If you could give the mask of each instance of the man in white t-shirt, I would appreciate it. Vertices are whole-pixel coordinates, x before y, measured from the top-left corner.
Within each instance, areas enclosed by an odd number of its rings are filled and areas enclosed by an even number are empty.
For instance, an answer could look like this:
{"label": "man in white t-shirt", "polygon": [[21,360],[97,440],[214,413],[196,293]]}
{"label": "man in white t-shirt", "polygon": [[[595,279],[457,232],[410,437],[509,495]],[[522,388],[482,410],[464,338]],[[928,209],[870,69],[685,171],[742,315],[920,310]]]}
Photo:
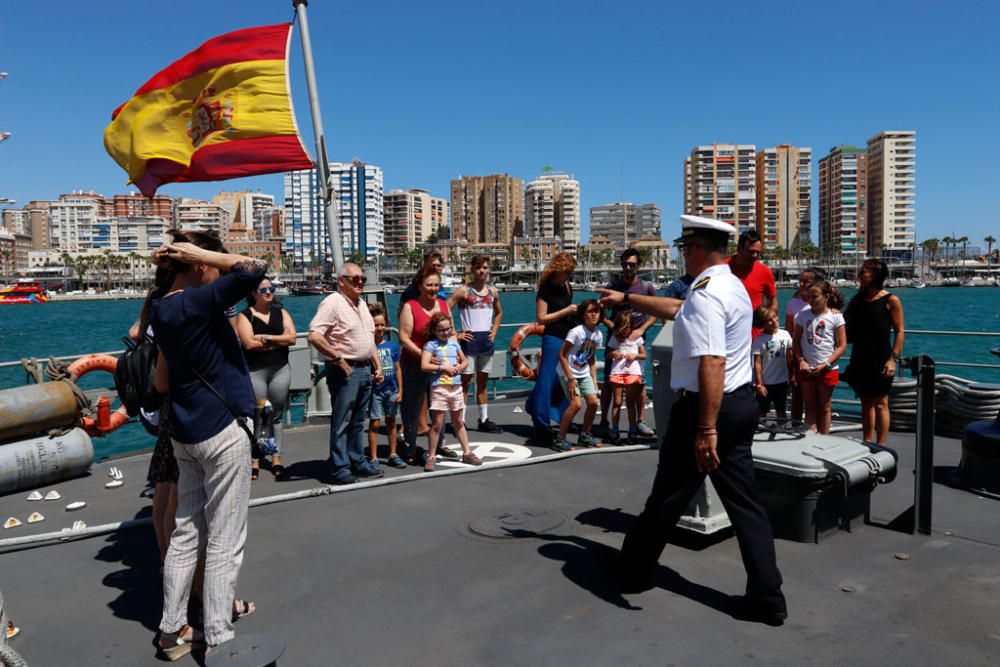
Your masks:
{"label": "man in white t-shirt", "polygon": [[794,364],[793,339],[786,330],[779,328],[778,315],[762,306],[754,312],[754,327],[763,329],[763,333],[754,340],[751,347],[754,365],[755,389],[761,416],[766,416],[772,404],[778,419],[783,420],[787,418],[786,403],[790,377],[794,383]]}

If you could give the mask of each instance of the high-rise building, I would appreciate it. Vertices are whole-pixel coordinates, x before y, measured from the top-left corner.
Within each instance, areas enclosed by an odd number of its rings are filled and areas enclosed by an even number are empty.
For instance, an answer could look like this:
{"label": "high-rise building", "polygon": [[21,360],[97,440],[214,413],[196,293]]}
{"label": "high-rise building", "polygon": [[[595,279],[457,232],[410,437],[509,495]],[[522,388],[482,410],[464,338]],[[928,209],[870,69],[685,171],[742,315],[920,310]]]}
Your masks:
{"label": "high-rise building", "polygon": [[48,208],[51,202],[45,201],[32,201],[22,209],[4,209],[3,214],[3,227],[16,236],[27,236],[30,240],[32,250],[39,250],[52,247]]}
{"label": "high-rise building", "polygon": [[463,176],[451,181],[451,238],[467,241],[471,244],[496,243],[510,244],[513,237],[524,235],[524,197],[522,180],[505,174],[484,176]]}
{"label": "high-rise building", "polygon": [[849,145],[840,145],[830,149],[829,153],[818,161],[818,180],[819,248],[835,251],[843,256],[865,256],[867,251],[867,182],[865,149]]}
{"label": "high-rise building", "polygon": [[900,256],[912,252],[915,239],[915,207],[916,133],[912,131],[884,131],[867,140],[868,205],[868,246],[870,255],[890,255]]}
{"label": "high-rise building", "polygon": [[752,229],[757,230],[756,195],[756,147],[752,145],[713,144],[694,148],[684,162],[684,191],[685,213],[722,220],[734,225],[740,233]]}
{"label": "high-rise building", "polygon": [[385,253],[389,255],[400,254],[414,249],[440,228],[449,228],[449,205],[447,200],[431,196],[427,191],[418,189],[394,190],[384,195],[384,221]]}
{"label": "high-rise building", "polygon": [[344,256],[359,252],[367,259],[374,259],[384,251],[383,177],[381,168],[359,161],[351,163],[330,163],[333,202],[343,239]]}
{"label": "high-rise building", "polygon": [[590,208],[590,238],[601,237],[606,238],[618,249],[625,249],[631,243],[651,235],[658,239],[661,237],[662,212],[658,205],[650,203],[638,205],[628,202],[618,202]]}
{"label": "high-rise building", "polygon": [[757,230],[763,241],[765,249],[772,250],[778,246],[788,250],[811,239],[811,167],[812,153],[811,148],[782,144],[757,152],[756,168]]}
{"label": "high-rise building", "polygon": [[525,189],[525,235],[533,237],[557,239],[561,243],[563,250],[575,255],[580,241],[580,183],[564,172],[549,171],[528,183]]}
{"label": "high-rise building", "polygon": [[286,218],[285,233],[285,253],[293,258],[293,265],[300,266],[319,264],[331,257],[327,227],[319,187],[318,174],[316,169],[288,172],[284,173],[284,194]]}

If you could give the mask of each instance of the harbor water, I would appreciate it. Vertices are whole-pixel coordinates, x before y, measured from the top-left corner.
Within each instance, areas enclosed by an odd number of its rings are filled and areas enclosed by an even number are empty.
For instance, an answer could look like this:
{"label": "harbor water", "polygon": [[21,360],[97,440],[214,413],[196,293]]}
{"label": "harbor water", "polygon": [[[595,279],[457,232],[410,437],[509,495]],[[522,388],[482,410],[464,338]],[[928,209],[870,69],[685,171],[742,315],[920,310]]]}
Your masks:
{"label": "harbor water", "polygon": [[[134,300],[53,302],[0,307],[0,361],[113,351],[123,349],[121,338],[135,320],[142,302]],[[907,330],[937,330],[983,332],[1000,332],[1000,288],[926,288],[896,290],[903,303]],[[1000,338],[912,335],[906,339],[905,355],[927,354],[938,361],[990,364],[1000,361],[988,351],[1000,345]],[[152,439],[136,424],[130,424],[105,438],[94,440],[97,459],[152,447]],[[534,292],[502,293],[505,323],[519,323],[534,321]],[[322,297],[316,296],[282,298],[283,303],[293,318],[299,332],[305,332]],[[937,371],[984,382],[1000,382],[1000,369],[942,367]],[[24,385],[26,375],[20,367],[0,369],[0,389]],[[87,390],[113,386],[113,379],[107,373],[94,373],[80,382]],[[498,349],[505,349],[515,329],[506,327],[497,338]],[[387,298],[394,325],[399,296],[394,293]],[[503,382],[505,388],[529,387],[528,381],[514,379]],[[792,290],[780,290],[779,297],[781,312],[792,295]],[[836,396],[849,399],[852,393],[845,387],[839,387]],[[594,297],[595,293],[578,291],[575,301]],[[524,346],[538,345],[530,338]],[[848,300],[854,290],[844,290]]]}

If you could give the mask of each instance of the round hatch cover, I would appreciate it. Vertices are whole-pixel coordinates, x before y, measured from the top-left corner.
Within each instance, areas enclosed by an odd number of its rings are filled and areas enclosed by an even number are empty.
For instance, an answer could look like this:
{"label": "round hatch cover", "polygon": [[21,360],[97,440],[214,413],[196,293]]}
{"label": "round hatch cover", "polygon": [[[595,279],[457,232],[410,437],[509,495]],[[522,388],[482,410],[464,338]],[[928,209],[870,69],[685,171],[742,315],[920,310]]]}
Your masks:
{"label": "round hatch cover", "polygon": [[534,508],[512,510],[476,519],[469,524],[468,529],[471,534],[478,536],[499,539],[512,539],[528,537],[532,537],[539,533],[546,533],[562,525],[566,519],[564,515],[548,510]]}

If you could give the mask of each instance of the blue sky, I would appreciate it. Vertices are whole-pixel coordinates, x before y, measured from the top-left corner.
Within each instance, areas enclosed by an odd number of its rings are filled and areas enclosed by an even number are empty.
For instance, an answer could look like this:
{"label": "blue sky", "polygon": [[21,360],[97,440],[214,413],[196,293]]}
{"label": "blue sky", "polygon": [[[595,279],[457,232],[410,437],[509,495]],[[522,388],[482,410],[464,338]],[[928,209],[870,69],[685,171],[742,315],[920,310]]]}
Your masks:
{"label": "blue sky", "polygon": [[[949,2],[625,2],[551,0],[547,2],[340,2],[313,0],[308,7],[327,139],[332,161],[358,158],[383,167],[386,189],[420,187],[447,198],[450,180],[461,174],[509,173],[529,181],[547,166],[570,172],[581,182],[585,238],[589,207],[619,200],[658,203],[664,210],[664,237],[673,238],[682,204],[682,161],[694,145],[717,142],[810,145],[818,158],[836,143],[861,144],[884,128],[918,131],[917,240],[956,233],[977,242],[989,233],[1000,237],[1000,194],[995,163],[1000,152],[1000,80],[996,47],[1000,3],[961,0]],[[231,0],[146,3],[114,0],[88,2],[52,0],[45,3],[5,2],[0,10],[0,70],[10,74],[0,85],[0,129],[14,133],[0,148],[0,195],[22,203],[84,188],[108,195],[127,191],[125,173],[103,152],[102,133],[112,111],[154,73],[210,37],[239,28],[291,20],[290,0]],[[166,185],[161,193],[208,198],[222,189],[256,188],[283,197],[280,174],[230,182]],[[308,147],[313,145],[297,32],[291,66],[296,113]]]}

